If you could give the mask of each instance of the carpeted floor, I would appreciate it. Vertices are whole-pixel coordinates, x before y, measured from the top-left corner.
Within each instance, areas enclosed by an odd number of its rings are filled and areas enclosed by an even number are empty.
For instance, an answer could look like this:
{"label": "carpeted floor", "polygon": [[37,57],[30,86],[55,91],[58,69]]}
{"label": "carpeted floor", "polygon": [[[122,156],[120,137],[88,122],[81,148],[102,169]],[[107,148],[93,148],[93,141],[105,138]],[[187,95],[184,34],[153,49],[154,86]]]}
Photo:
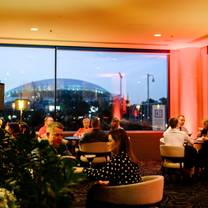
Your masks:
{"label": "carpeted floor", "polygon": [[[165,181],[164,194],[163,199],[160,205],[161,208],[208,208],[208,180],[202,179],[197,179],[199,180],[191,181],[175,181],[169,182],[171,181]],[[74,199],[73,208],[84,208],[85,206],[86,198],[88,189],[92,185],[87,182],[80,184],[80,186],[74,192]],[[141,171],[142,175],[149,175],[160,174],[160,162],[158,161],[144,161],[140,162]],[[106,205],[107,208],[110,207]]]}
{"label": "carpeted floor", "polygon": [[165,184],[164,194],[162,204],[161,202],[161,207],[167,208],[165,207],[186,208],[204,208],[208,207],[208,182],[206,181],[197,181],[199,182],[195,182],[184,184]]}

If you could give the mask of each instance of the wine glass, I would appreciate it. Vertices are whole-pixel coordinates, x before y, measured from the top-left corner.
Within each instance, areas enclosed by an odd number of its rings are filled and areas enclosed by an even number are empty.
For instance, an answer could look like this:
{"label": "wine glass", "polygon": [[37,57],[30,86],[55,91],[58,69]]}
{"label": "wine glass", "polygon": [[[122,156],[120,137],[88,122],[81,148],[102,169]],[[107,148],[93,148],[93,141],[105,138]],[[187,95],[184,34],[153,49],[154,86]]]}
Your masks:
{"label": "wine glass", "polygon": [[92,162],[96,156],[95,154],[86,154],[85,156],[87,159],[89,163],[89,164],[90,169],[92,166]]}

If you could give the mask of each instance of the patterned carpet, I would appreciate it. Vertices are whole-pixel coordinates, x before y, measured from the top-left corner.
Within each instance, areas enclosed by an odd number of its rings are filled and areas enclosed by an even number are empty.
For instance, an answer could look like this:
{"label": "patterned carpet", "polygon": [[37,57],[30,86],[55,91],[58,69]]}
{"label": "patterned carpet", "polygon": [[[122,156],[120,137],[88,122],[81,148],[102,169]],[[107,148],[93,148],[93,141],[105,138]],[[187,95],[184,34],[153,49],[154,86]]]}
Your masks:
{"label": "patterned carpet", "polygon": [[[169,181],[165,181],[164,194],[163,199],[160,205],[161,208],[208,208],[208,180],[202,179],[196,179],[198,180],[186,181],[177,181],[175,180],[171,182]],[[73,208],[84,208],[85,206],[87,192],[91,186],[92,185],[87,182],[86,183],[82,183],[82,185],[74,191],[74,193],[75,199],[73,204]],[[149,175],[160,174],[160,162],[158,161],[143,161],[140,163],[142,175]],[[121,206],[115,206],[103,205],[102,207],[112,208],[114,207],[121,208]],[[125,208],[127,207],[126,205]]]}
{"label": "patterned carpet", "polygon": [[165,187],[163,200],[160,206],[166,208],[164,207],[187,208],[204,208],[208,207],[208,182],[206,181],[199,181],[197,182],[186,184],[166,184]]}

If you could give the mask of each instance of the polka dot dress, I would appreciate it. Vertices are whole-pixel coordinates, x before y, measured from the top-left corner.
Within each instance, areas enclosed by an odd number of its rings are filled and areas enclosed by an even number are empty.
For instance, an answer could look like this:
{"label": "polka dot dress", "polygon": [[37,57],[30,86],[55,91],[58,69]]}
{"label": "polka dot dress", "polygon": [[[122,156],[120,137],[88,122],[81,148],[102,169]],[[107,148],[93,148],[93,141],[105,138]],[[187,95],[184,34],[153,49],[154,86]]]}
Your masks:
{"label": "polka dot dress", "polygon": [[125,152],[121,152],[120,154],[117,154],[113,156],[111,161],[107,163],[106,164],[105,166],[99,169],[88,168],[84,169],[84,171],[88,176],[94,180],[108,180],[110,183],[110,185],[119,185],[137,183],[141,181],[141,178],[139,168],[137,164],[133,163]]}

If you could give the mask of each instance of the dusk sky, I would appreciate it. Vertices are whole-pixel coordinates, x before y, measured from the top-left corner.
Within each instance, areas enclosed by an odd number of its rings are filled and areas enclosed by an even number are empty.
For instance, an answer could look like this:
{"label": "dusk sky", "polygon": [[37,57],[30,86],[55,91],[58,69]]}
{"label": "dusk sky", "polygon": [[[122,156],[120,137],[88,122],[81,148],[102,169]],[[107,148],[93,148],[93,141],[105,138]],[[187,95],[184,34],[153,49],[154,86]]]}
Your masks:
{"label": "dusk sky", "polygon": [[[122,95],[127,96],[128,95],[132,103],[138,104],[147,99],[147,74],[153,75],[156,82],[152,82],[152,76],[150,78],[150,98],[157,99],[163,97],[167,97],[167,56],[162,54],[149,54],[144,55],[144,54],[113,52],[104,52],[74,51],[62,50],[58,52],[58,73],[57,71],[58,78],[64,78],[84,80],[100,86],[104,88],[111,93],[116,94],[120,94],[120,84],[119,71],[122,75]],[[0,47],[0,55],[1,59],[0,64],[0,78],[1,82],[5,83],[5,91],[33,81],[54,78],[54,50],[45,48],[28,48],[6,47]]]}

